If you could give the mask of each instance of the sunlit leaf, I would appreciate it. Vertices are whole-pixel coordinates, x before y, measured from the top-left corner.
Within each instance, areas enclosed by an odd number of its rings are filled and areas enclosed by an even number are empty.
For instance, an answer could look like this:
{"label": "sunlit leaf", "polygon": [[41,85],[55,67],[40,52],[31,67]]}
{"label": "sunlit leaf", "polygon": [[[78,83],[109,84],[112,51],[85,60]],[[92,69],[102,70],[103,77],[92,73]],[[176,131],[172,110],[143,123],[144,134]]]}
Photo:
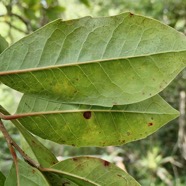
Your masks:
{"label": "sunlit leaf", "polygon": [[123,106],[114,106],[110,108],[106,107],[79,105],[67,105],[24,95],[21,101],[17,113],[19,118],[18,121],[26,128],[33,133],[39,136],[59,143],[77,146],[97,146],[120,145],[132,141],[144,138],[154,132],[168,122],[178,116],[178,112],[169,105],[158,95],[142,102]]}
{"label": "sunlit leaf", "polygon": [[[75,183],[78,185],[89,186],[139,186],[139,185],[132,177],[122,170],[109,162],[101,159],[90,157],[75,157],[71,159],[70,159],[60,162],[48,169],[47,168],[48,172],[52,172],[57,174],[61,176],[62,178],[66,178]],[[66,181],[67,186],[68,185],[68,181]],[[71,185],[70,182],[69,185]]]}
{"label": "sunlit leaf", "polygon": [[177,75],[186,66],[186,37],[182,34],[171,28],[155,20],[129,13],[125,13],[120,15],[111,17],[94,18],[88,17],[68,21],[56,20],[13,45],[0,55],[0,81],[17,90],[26,93],[66,103],[87,104],[105,106],[120,105],[133,103],[141,101],[153,96],[165,88]]}

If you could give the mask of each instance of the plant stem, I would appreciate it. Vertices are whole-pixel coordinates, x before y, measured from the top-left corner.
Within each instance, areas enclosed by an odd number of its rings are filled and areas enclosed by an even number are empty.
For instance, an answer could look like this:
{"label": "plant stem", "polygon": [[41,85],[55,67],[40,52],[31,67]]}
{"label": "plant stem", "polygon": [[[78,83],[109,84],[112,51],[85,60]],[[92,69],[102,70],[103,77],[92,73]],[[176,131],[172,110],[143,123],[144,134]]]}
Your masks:
{"label": "plant stem", "polygon": [[[40,168],[40,165],[29,157],[17,144],[11,137],[4,126],[1,120],[0,121],[0,129],[2,132],[9,146],[10,151],[14,159],[14,155],[13,154],[16,154],[14,148],[19,152],[26,162],[30,164],[32,166],[38,168]],[[16,157],[16,164],[17,162],[17,155]],[[12,148],[14,152],[12,153]]]}
{"label": "plant stem", "polygon": [[12,140],[7,131],[5,127],[4,126],[4,125],[0,119],[0,130],[2,133],[4,137],[7,142],[9,150],[13,158],[13,163],[14,161],[16,171],[17,183],[18,186],[20,185],[19,172],[18,161],[17,156],[12,144]]}

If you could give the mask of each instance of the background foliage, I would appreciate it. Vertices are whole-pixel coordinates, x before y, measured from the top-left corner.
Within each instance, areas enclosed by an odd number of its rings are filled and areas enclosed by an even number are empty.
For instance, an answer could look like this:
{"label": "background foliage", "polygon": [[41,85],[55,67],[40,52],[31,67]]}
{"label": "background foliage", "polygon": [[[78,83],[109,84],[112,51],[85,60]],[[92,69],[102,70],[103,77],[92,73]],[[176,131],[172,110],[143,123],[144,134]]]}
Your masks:
{"label": "background foliage", "polygon": [[[121,147],[117,147],[97,148],[93,147],[85,148],[78,148],[58,145],[51,142],[45,141],[44,143],[61,159],[76,155],[95,155],[116,163],[121,168],[125,169],[143,185],[156,186],[172,185],[181,186],[186,184],[186,133],[185,103],[186,79],[186,69],[171,83],[168,88],[161,93],[162,95],[172,106],[181,111],[182,115],[179,119],[175,120],[164,127],[156,133],[145,139],[131,143]],[[85,0],[3,0],[0,3],[0,34],[6,38],[11,44],[49,22],[57,18],[70,19],[76,18],[88,15],[95,16],[104,16],[113,15],[128,11],[152,17],[165,23],[186,34],[186,0],[169,0],[165,1],[155,0],[141,0],[137,1],[133,0],[108,0],[106,1],[100,0],[91,1]],[[0,84],[0,103],[8,110],[14,112],[21,95],[5,86]],[[0,144],[1,148],[0,157],[0,168],[6,175],[11,161],[5,142],[0,133]],[[16,141],[26,146],[15,129],[7,122],[6,125]]]}

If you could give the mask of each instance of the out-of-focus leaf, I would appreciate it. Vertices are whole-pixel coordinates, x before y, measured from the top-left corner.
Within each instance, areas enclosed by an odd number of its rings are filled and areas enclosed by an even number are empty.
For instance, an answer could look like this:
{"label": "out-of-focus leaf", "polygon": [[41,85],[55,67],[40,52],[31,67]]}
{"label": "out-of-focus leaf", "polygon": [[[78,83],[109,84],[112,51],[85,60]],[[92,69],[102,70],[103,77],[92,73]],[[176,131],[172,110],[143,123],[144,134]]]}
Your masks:
{"label": "out-of-focus leaf", "polygon": [[51,20],[57,19],[56,18],[56,17],[60,17],[60,14],[63,14],[61,13],[65,11],[65,8],[61,6],[53,6],[55,7],[51,7],[47,8],[46,13],[47,17]]}
{"label": "out-of-focus leaf", "polygon": [[6,178],[0,170],[0,186],[4,186],[4,183]]}
{"label": "out-of-focus leaf", "polygon": [[[78,185],[87,186],[136,186],[140,186],[139,185],[132,177],[122,170],[109,162],[101,159],[90,157],[74,157],[74,158],[63,161],[60,162],[48,169],[47,168],[48,172],[52,172],[57,174],[64,178],[64,177]],[[68,183],[67,181],[66,186]],[[69,185],[71,185],[70,182]]]}
{"label": "out-of-focus leaf", "polygon": [[178,112],[169,105],[158,95],[142,102],[122,106],[104,107],[80,105],[67,105],[51,101],[46,101],[46,100],[24,95],[17,110],[18,117],[23,116],[17,120],[26,128],[33,133],[43,138],[64,144],[79,146],[97,146],[120,145],[132,141],[144,138],[157,130],[171,120],[178,116]]}
{"label": "out-of-focus leaf", "polygon": [[[18,186],[50,186],[48,182],[44,176],[38,169],[34,168],[23,161],[19,160],[18,165],[19,171],[19,175],[20,185]],[[13,165],[7,178],[5,182],[5,186],[17,186],[17,182],[15,166]]]}
{"label": "out-of-focus leaf", "polygon": [[90,7],[90,3],[89,0],[79,0],[79,1],[89,7]]}
{"label": "out-of-focus leaf", "polygon": [[60,101],[64,103],[70,103],[106,106],[110,107],[116,104],[120,105],[133,103],[141,101],[153,96],[165,88],[177,75],[185,66],[186,62],[186,37],[182,34],[164,24],[152,19],[128,13],[110,17],[95,18],[87,17],[75,20],[64,21],[58,20],[51,23],[13,45],[0,55],[0,80],[5,84],[17,90],[22,92],[47,98]]}
{"label": "out-of-focus leaf", "polygon": [[[53,153],[49,150],[31,134],[27,131],[27,129],[22,126],[19,122],[18,120],[12,120],[12,122],[17,128],[21,133],[29,145],[37,160],[42,167],[48,167],[58,162],[56,158]],[[9,114],[5,109],[0,106],[0,112],[4,114],[9,115]]]}
{"label": "out-of-focus leaf", "polygon": [[0,53],[2,53],[8,46],[8,42],[0,35]]}

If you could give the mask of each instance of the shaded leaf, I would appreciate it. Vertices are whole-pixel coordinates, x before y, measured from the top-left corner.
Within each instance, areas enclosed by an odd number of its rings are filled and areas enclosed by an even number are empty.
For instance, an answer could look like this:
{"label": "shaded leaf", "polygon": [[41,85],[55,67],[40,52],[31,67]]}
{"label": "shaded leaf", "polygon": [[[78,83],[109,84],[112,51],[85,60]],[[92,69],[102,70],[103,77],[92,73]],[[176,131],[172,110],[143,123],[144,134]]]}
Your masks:
{"label": "shaded leaf", "polygon": [[178,112],[169,105],[158,95],[142,102],[122,106],[104,107],[80,105],[67,105],[38,98],[24,95],[18,108],[17,115],[11,117],[18,117],[19,122],[26,128],[33,133],[43,138],[51,140],[59,143],[77,146],[97,146],[120,145],[132,141],[144,138],[154,132],[168,122],[178,116]]}
{"label": "shaded leaf", "polygon": [[139,186],[139,185],[132,177],[122,170],[109,162],[101,159],[90,157],[74,157],[74,158],[63,161],[60,162],[48,169],[45,169],[49,172],[52,172],[61,175],[62,179],[64,177],[72,181],[78,185],[95,186],[126,186]]}
{"label": "shaded leaf", "polygon": [[0,53],[2,53],[8,46],[8,42],[0,35]]}
{"label": "shaded leaf", "polygon": [[0,186],[4,186],[4,183],[6,178],[0,170]]}
{"label": "shaded leaf", "polygon": [[[38,169],[32,167],[23,161],[19,160],[18,165],[19,169],[19,173],[20,185],[18,186],[49,186],[49,184],[45,177],[42,174]],[[17,186],[16,172],[15,167],[14,165],[13,165],[7,178],[5,182],[5,186]]]}
{"label": "shaded leaf", "polygon": [[65,21],[57,20],[51,23],[13,45],[7,50],[0,55],[0,81],[17,90],[29,94],[36,95],[57,101],[72,103],[106,106],[129,104],[141,101],[153,96],[165,88],[185,66],[186,60],[186,37],[182,34],[171,28],[155,20],[129,13],[125,13],[120,15],[111,17],[97,18],[87,17],[75,20]]}
{"label": "shaded leaf", "polygon": [[[58,162],[56,158],[53,153],[49,150],[40,142],[31,134],[27,131],[27,129],[22,126],[18,120],[13,120],[11,121],[21,133],[29,145],[37,160],[42,167],[48,167]],[[10,115],[4,108],[0,106],[0,112],[6,115]]]}

